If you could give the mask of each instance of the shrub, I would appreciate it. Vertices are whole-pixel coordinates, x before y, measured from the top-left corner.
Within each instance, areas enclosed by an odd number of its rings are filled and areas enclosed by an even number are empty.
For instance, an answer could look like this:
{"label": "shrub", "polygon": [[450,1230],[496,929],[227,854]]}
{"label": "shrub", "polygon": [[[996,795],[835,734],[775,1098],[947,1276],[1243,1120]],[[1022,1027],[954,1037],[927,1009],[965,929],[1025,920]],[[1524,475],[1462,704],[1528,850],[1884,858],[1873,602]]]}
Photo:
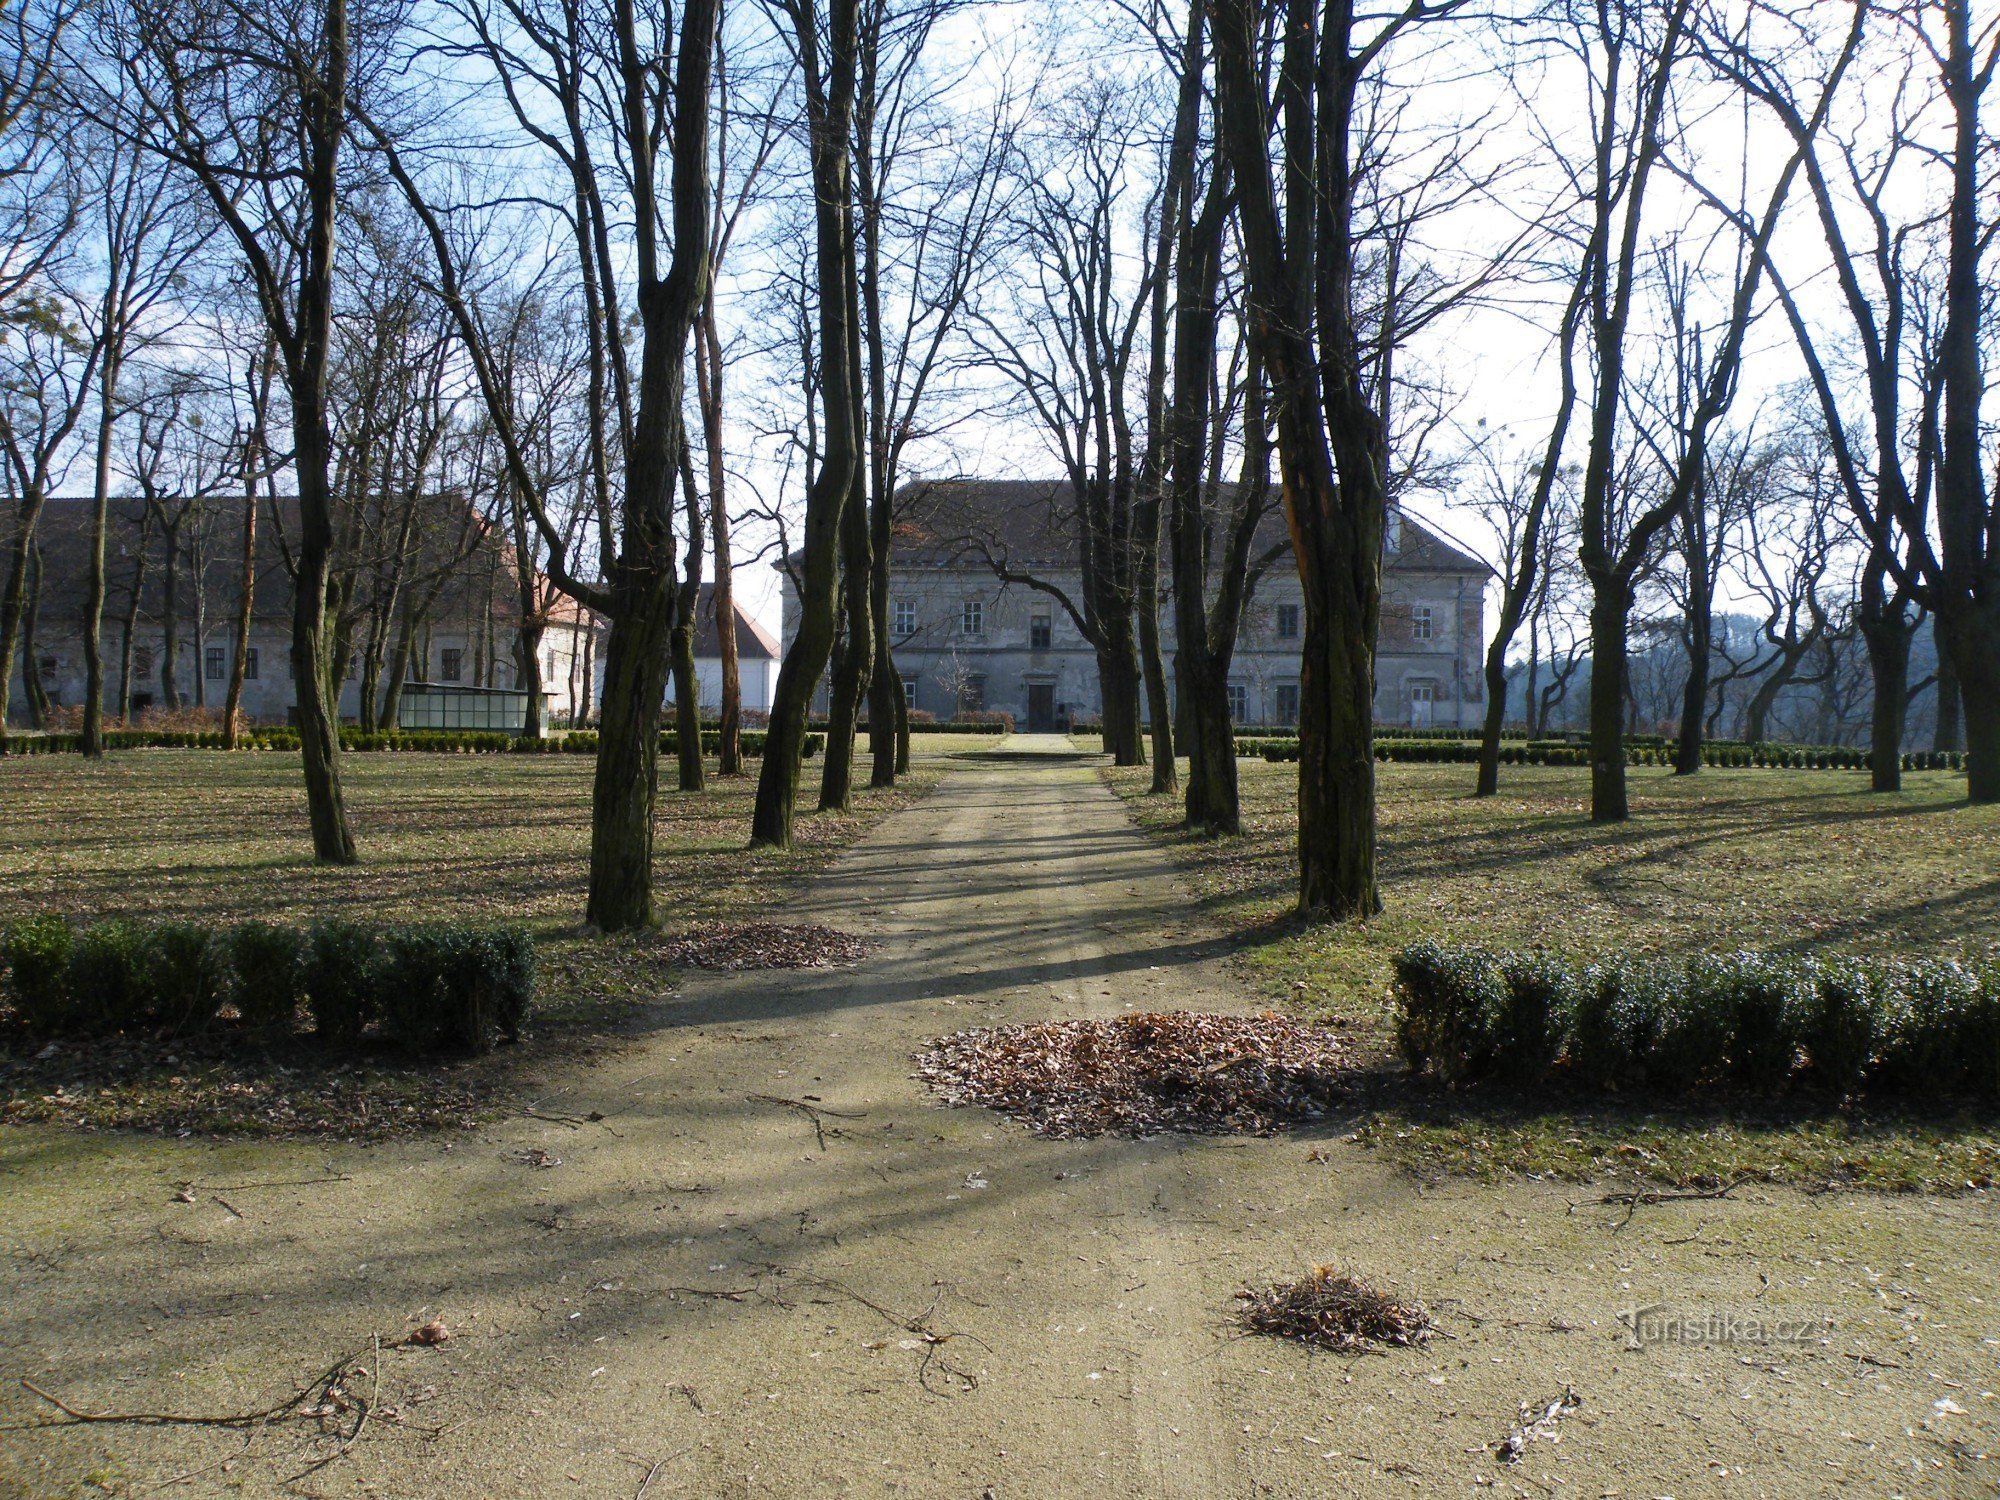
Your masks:
{"label": "shrub", "polygon": [[80,1032],[92,1034],[117,1032],[136,1025],[145,1017],[150,1002],[149,949],[145,928],[121,918],[91,924],[77,933],[70,952],[68,971],[71,1025]]}
{"label": "shrub", "polygon": [[1956,1020],[1957,1054],[1963,1079],[1967,1086],[1988,1100],[2000,1100],[2000,965],[1990,965],[1978,971],[1976,992],[1966,998]]}
{"label": "shrub", "polygon": [[1899,974],[1902,983],[1891,985],[1876,1025],[1874,1081],[1887,1090],[1915,1095],[1934,1088],[1952,1089],[1962,1082],[1973,1060],[1965,1051],[1967,1022],[1979,1009],[1982,996],[1978,975],[1954,962],[1914,966]]}
{"label": "shrub", "polygon": [[199,1031],[215,1019],[230,989],[227,950],[207,926],[188,922],[169,922],[152,928],[146,933],[142,959],[147,1019],[163,1033],[175,1035]]}
{"label": "shrub", "polygon": [[1813,1077],[1825,1087],[1844,1096],[1860,1086],[1872,1054],[1887,987],[1880,972],[1855,960],[1831,960],[1812,965],[1812,991],[1802,998],[1801,1038]]}
{"label": "shrub", "polygon": [[0,962],[7,970],[11,995],[17,1016],[31,1031],[45,1035],[63,1029],[68,1019],[69,1002],[68,967],[75,934],[66,921],[53,915],[18,919],[0,930]]}
{"label": "shrub", "polygon": [[1430,1071],[1451,1082],[1478,1075],[1491,1061],[1490,1018],[1504,1009],[1508,997],[1505,981],[1492,957],[1482,950],[1423,942],[1409,948],[1395,960],[1404,1003],[1397,1030],[1398,1047],[1413,1071]]}
{"label": "shrub", "polygon": [[1711,983],[1699,967],[1647,971],[1640,1003],[1645,1014],[1643,1068],[1649,1085],[1676,1090],[1694,1087],[1721,1072],[1734,1048],[1735,1008],[1729,988]]}
{"label": "shrub", "polygon": [[281,1035],[292,1030],[304,986],[306,954],[306,935],[294,927],[251,920],[236,927],[230,936],[232,980],[231,998],[245,1028],[258,1034]]}
{"label": "shrub", "polygon": [[1640,1076],[1640,1062],[1647,1052],[1651,1022],[1641,978],[1633,966],[1620,960],[1587,968],[1579,979],[1568,1057],[1577,1079],[1591,1088],[1615,1088]]}
{"label": "shrub", "polygon": [[1505,956],[1500,965],[1505,987],[1505,1000],[1493,1026],[1493,1062],[1498,1074],[1520,1084],[1536,1084],[1546,1077],[1562,1052],[1570,1031],[1577,995],[1577,981],[1573,966],[1557,955],[1539,951]]}
{"label": "shrub", "polygon": [[459,925],[395,928],[384,935],[381,965],[377,973],[377,995],[386,1032],[417,1053],[445,1049],[486,1051],[495,1028],[515,1038],[533,995],[534,967],[532,941],[522,929],[489,930]]}
{"label": "shrub", "polygon": [[1798,1048],[1795,1026],[1800,1012],[1801,981],[1797,965],[1772,962],[1752,954],[1740,953],[1726,957],[1697,959],[1691,973],[1691,982],[1710,985],[1725,992],[1730,1019],[1729,1074],[1735,1082],[1754,1089],[1771,1089],[1785,1082],[1796,1063]]}
{"label": "shrub", "polygon": [[302,981],[316,1034],[324,1041],[338,1045],[355,1044],[373,1016],[375,996],[376,940],[369,930],[353,923],[338,920],[319,923],[310,930],[305,943]]}

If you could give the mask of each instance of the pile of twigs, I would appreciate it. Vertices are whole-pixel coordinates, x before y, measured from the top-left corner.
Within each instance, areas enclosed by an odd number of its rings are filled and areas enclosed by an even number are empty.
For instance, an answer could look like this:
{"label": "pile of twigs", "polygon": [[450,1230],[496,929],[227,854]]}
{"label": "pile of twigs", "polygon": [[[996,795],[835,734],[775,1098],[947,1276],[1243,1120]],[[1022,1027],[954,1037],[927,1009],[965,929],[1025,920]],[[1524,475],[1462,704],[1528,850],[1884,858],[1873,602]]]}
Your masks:
{"label": "pile of twigs", "polygon": [[1303,1280],[1239,1292],[1241,1323],[1252,1331],[1297,1341],[1341,1353],[1359,1353],[1378,1346],[1413,1347],[1426,1343],[1435,1331],[1430,1314],[1420,1302],[1401,1300],[1365,1281],[1326,1265],[1315,1265]]}
{"label": "pile of twigs", "polygon": [[1332,1032],[1271,1014],[1245,1017],[1189,1012],[1168,1012],[963,1031],[940,1039],[917,1056],[918,1075],[950,1105],[983,1104],[1024,1122],[1041,1135],[1064,1138],[1117,1134],[1141,1136],[1165,1132],[1267,1134],[1285,1125],[1317,1120],[1338,1102],[1344,1091],[1341,1042]]}
{"label": "pile of twigs", "polygon": [[814,924],[710,922],[694,927],[667,945],[664,956],[670,964],[722,970],[787,969],[837,967],[855,963],[865,956],[868,947],[863,940],[832,928]]}

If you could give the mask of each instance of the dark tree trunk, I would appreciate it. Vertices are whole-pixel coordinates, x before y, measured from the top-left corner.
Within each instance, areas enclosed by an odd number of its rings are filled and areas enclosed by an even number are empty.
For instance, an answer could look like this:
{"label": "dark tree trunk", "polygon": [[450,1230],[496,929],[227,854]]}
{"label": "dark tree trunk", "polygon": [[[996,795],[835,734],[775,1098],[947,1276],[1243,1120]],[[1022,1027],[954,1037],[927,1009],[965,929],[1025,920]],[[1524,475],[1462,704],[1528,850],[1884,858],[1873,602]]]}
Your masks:
{"label": "dark tree trunk", "polygon": [[694,340],[699,402],[704,428],[704,445],[708,484],[708,511],[714,574],[713,598],[720,668],[719,741],[719,773],[725,777],[742,774],[741,728],[742,720],[739,651],[733,595],[733,563],[731,555],[731,525],[727,501],[723,425],[724,386],[721,348],[711,293],[704,301]]}
{"label": "dark tree trunk", "polygon": [[1487,651],[1483,669],[1487,695],[1487,705],[1482,728],[1475,791],[1475,796],[1493,796],[1498,792],[1501,745],[1507,704],[1508,672],[1505,656],[1508,641],[1497,635]]}
{"label": "dark tree trunk", "polygon": [[675,690],[675,725],[678,784],[681,791],[701,791],[705,787],[701,735],[699,680],[694,651],[696,625],[691,608],[677,623],[671,635],[672,673]]}
{"label": "dark tree trunk", "polygon": [[[8,729],[8,709],[12,678],[20,651],[21,634],[26,602],[31,550],[35,525],[41,506],[40,497],[32,497],[19,505],[16,526],[9,548],[7,577],[0,591],[0,739],[4,739]],[[30,672],[25,666],[21,673],[25,692]]]}
{"label": "dark tree trunk", "polygon": [[1871,730],[1871,790],[1879,792],[1901,791],[1902,748],[1908,695],[1909,659],[1914,626],[1900,615],[1893,618],[1864,619],[1859,623],[1868,654],[1873,694]]}
{"label": "dark tree trunk", "polygon": [[1151,539],[1140,560],[1138,598],[1138,628],[1153,768],[1150,795],[1170,795],[1178,789],[1178,773],[1172,723],[1172,705],[1165,669],[1159,625],[1159,503],[1157,498],[1138,507],[1142,536]]}
{"label": "dark tree trunk", "polygon": [[751,832],[752,846],[788,847],[790,843],[810,703],[832,647],[835,632],[836,588],[844,511],[855,489],[860,460],[859,338],[852,211],[851,140],[856,78],[857,0],[831,0],[825,56],[829,65],[823,74],[817,8],[808,0],[799,0],[792,8],[807,104],[814,191],[824,452],[806,500],[798,630],[781,666],[765,742]]}
{"label": "dark tree trunk", "polygon": [[1140,705],[1141,677],[1134,623],[1128,612],[1111,618],[1099,617],[1104,640],[1096,652],[1102,699],[1104,750],[1112,755],[1115,765],[1126,766],[1144,764],[1144,745]]}
{"label": "dark tree trunk", "polygon": [[44,578],[42,549],[38,539],[31,544],[26,582],[26,598],[21,620],[21,645],[24,692],[31,727],[42,731],[48,727],[50,702],[41,671],[35,637],[38,623]]}
{"label": "dark tree trunk", "polygon": [[1933,638],[1937,656],[1936,706],[1932,749],[1937,753],[1955,752],[1961,749],[1961,693],[1953,654],[1947,644],[1941,622],[1934,619]]}
{"label": "dark tree trunk", "polygon": [[180,643],[179,581],[180,577],[180,529],[178,524],[162,526],[164,545],[162,592],[162,652],[159,672],[162,706],[167,711],[179,710],[182,702],[178,684],[178,662]]}
{"label": "dark tree trunk", "polygon": [[1594,593],[1591,614],[1590,756],[1592,772],[1592,819],[1596,822],[1618,822],[1629,818],[1624,713],[1629,683],[1628,637],[1631,596],[1623,580],[1613,577],[1593,578]]}
{"label": "dark tree trunk", "polygon": [[[1712,611],[1707,587],[1703,585],[1699,590],[1699,603],[1691,599],[1687,624],[1688,672],[1683,689],[1674,768],[1676,775],[1685,776],[1698,773],[1702,769],[1705,714],[1711,673]],[[1691,574],[1704,566],[1699,560],[1690,559]]]}
{"label": "dark tree trunk", "polygon": [[152,518],[150,510],[145,508],[141,514],[139,537],[135,551],[133,576],[121,624],[119,708],[119,723],[131,723],[132,667],[136,623],[143,595],[144,582],[149,562]]}
{"label": "dark tree trunk", "polygon": [[1953,623],[1946,636],[1953,649],[1963,716],[1968,795],[1973,803],[2000,802],[2000,599],[1978,601]]}
{"label": "dark tree trunk", "polygon": [[899,686],[894,703],[896,718],[896,768],[898,775],[908,774],[911,767],[911,735],[908,696]]}
{"label": "dark tree trunk", "polygon": [[256,575],[257,527],[256,486],[254,476],[245,486],[245,507],[238,581],[239,594],[235,622],[231,668],[222,729],[224,749],[237,749],[242,712],[241,707],[253,617]]}
{"label": "dark tree trunk", "polygon": [[545,627],[541,615],[537,612],[526,615],[516,630],[515,652],[518,686],[526,692],[527,702],[520,733],[526,738],[540,740],[547,730],[544,700],[544,680],[541,656],[541,648],[545,635]]}
{"label": "dark tree trunk", "polygon": [[851,806],[855,741],[860,706],[869,688],[876,652],[873,594],[874,565],[871,523],[861,464],[856,464],[855,481],[843,507],[840,538],[844,578],[845,643],[833,671],[819,802],[819,809],[845,811]]}
{"label": "dark tree trunk", "polygon": [[103,618],[107,588],[106,554],[111,474],[111,454],[119,364],[117,343],[108,326],[100,373],[100,406],[97,426],[91,525],[88,547],[88,568],[82,642],[86,671],[86,681],[82,720],[82,753],[88,758],[100,758],[104,752],[103,735],[105,671],[102,636]]}
{"label": "dark tree trunk", "polygon": [[401,700],[414,650],[415,617],[407,611],[401,616],[396,641],[390,653],[388,680],[384,689],[378,714],[378,722],[391,732],[398,727]]}

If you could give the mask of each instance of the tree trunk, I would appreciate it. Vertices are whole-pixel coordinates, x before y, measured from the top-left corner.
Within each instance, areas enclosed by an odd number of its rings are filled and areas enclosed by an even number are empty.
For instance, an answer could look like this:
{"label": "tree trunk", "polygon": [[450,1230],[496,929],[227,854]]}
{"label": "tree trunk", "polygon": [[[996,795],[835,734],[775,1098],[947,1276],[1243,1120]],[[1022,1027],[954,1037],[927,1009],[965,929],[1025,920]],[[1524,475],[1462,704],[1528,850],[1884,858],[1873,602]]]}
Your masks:
{"label": "tree trunk", "polygon": [[1937,656],[1936,705],[1932,750],[1939,753],[1957,752],[1961,747],[1961,692],[1953,654],[1946,640],[1942,622],[1933,619],[1933,641]]}
{"label": "tree trunk", "polygon": [[1508,695],[1508,674],[1505,656],[1508,644],[1504,637],[1496,635],[1487,652],[1483,669],[1487,695],[1487,705],[1482,728],[1475,792],[1476,797],[1497,795],[1501,745]]}
{"label": "tree trunk", "polygon": [[400,704],[413,654],[415,618],[406,611],[401,617],[396,641],[390,652],[388,678],[377,715],[377,722],[393,733],[399,726]]}
{"label": "tree trunk", "polygon": [[26,595],[21,622],[21,650],[23,662],[24,693],[31,727],[41,730],[48,728],[50,703],[38,660],[35,638],[44,581],[43,556],[39,540],[31,543],[26,581]]}
{"label": "tree trunk", "polygon": [[[8,569],[4,589],[0,589],[0,739],[4,739],[8,731],[9,696],[19,648],[25,605],[33,529],[41,507],[39,499],[22,503],[17,513],[16,529],[9,548]],[[24,691],[30,673],[22,671]]]}
{"label": "tree trunk", "polygon": [[911,737],[908,696],[901,688],[899,680],[899,688],[894,701],[896,716],[896,768],[898,775],[908,774],[911,767]]}
{"label": "tree trunk", "polygon": [[547,733],[541,648],[545,635],[545,627],[539,615],[529,615],[517,628],[515,650],[518,687],[525,691],[527,700],[520,732],[524,738],[539,740]]}
{"label": "tree trunk", "polygon": [[1096,652],[1101,687],[1104,749],[1113,756],[1115,765],[1126,766],[1144,764],[1143,738],[1140,721],[1140,674],[1136,637],[1129,613],[1101,621],[1105,639]]}
{"label": "tree trunk", "polygon": [[160,672],[162,708],[170,712],[182,707],[178,681],[179,629],[180,527],[178,523],[162,526],[165,549],[163,562],[162,617],[162,649]]}
{"label": "tree trunk", "polygon": [[698,792],[704,789],[700,710],[700,692],[694,650],[697,622],[690,606],[677,623],[671,635],[672,673],[675,689],[676,754],[679,790],[686,792]]}
{"label": "tree trunk", "polygon": [[1592,776],[1592,821],[1617,822],[1629,818],[1624,722],[1629,672],[1627,645],[1631,597],[1627,586],[1617,579],[1601,576],[1592,580],[1594,592],[1590,619],[1592,657],[1589,711]]}
{"label": "tree trunk", "polygon": [[1873,695],[1871,735],[1871,790],[1878,792],[1900,792],[1902,749],[1908,694],[1909,661],[1913,626],[1900,617],[1859,621],[1868,655]]}
{"label": "tree trunk", "polygon": [[751,846],[789,847],[811,699],[827,663],[835,632],[836,584],[844,517],[860,468],[859,342],[851,158],[859,0],[831,0],[826,48],[830,67],[823,77],[816,6],[802,0],[792,8],[804,78],[815,206],[815,251],[819,301],[819,335],[824,444],[820,468],[808,492],[804,525],[799,628],[781,666],[765,742],[751,832]]}
{"label": "tree trunk", "polygon": [[[1699,588],[1700,599],[1698,604],[1691,601],[1688,625],[1688,671],[1683,690],[1674,769],[1677,776],[1694,775],[1702,769],[1703,760],[1704,719],[1711,673],[1712,615],[1707,588]],[[1691,572],[1702,565],[1697,561],[1690,559]]]}
{"label": "tree trunk", "polygon": [[860,704],[869,687],[876,651],[873,627],[873,548],[870,516],[864,485],[860,482],[861,466],[857,464],[855,481],[845,503],[841,523],[846,639],[833,673],[819,803],[819,809],[846,811],[851,805],[853,759]]}
{"label": "tree trunk", "polygon": [[101,366],[92,509],[82,646],[87,670],[82,722],[82,747],[85,758],[101,758],[104,752],[103,729],[105,676],[102,635],[103,616],[107,588],[106,559],[112,443],[119,361],[115,342],[108,329]]}
{"label": "tree trunk", "polygon": [[242,710],[241,705],[253,618],[257,552],[255,479],[246,486],[242,548],[240,557],[239,596],[235,624],[231,671],[225,706],[223,732],[225,749],[237,749]]}
{"label": "tree trunk", "polygon": [[[1170,795],[1178,789],[1178,771],[1172,725],[1173,713],[1164,662],[1159,625],[1158,553],[1159,507],[1156,499],[1151,505],[1151,524],[1147,533],[1154,540],[1147,553],[1141,558],[1138,609],[1139,639],[1152,753],[1153,773],[1149,794]],[[1142,517],[1148,508],[1141,505]]]}
{"label": "tree trunk", "polygon": [[652,919],[651,883],[659,728],[675,615],[670,539],[669,535],[653,539],[667,561],[647,566],[636,555],[635,539],[630,539],[619,563],[607,643],[593,797],[590,885],[586,920],[601,931],[614,932],[647,926]]}
{"label": "tree trunk", "polygon": [[1976,601],[1953,620],[1946,637],[1952,649],[1962,705],[1968,796],[1974,804],[2000,802],[2000,598]]}
{"label": "tree trunk", "polygon": [[730,519],[726,499],[726,473],[723,444],[723,377],[720,346],[711,297],[705,300],[695,340],[699,403],[703,420],[709,493],[708,502],[714,573],[713,600],[720,666],[719,771],[724,777],[742,774],[741,728],[742,718],[739,655],[734,602]]}
{"label": "tree trunk", "polygon": [[[1314,586],[1307,589],[1301,665],[1299,840],[1301,913],[1314,919],[1368,916],[1382,909],[1376,882],[1376,829],[1373,730],[1373,611],[1365,588],[1349,575],[1337,580],[1323,567],[1314,571]],[[1375,552],[1354,564],[1373,573]]]}

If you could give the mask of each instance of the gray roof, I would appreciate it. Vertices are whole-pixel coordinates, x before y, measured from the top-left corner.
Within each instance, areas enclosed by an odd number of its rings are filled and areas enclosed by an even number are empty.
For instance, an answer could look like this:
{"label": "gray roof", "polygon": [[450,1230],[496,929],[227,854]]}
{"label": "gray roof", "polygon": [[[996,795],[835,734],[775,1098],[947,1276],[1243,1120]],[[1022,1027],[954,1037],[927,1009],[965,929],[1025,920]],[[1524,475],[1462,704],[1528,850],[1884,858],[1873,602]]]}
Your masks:
{"label": "gray roof", "polygon": [[[893,566],[943,567],[984,562],[984,548],[1015,566],[1072,569],[1078,566],[1076,507],[1073,487],[1068,480],[1004,480],[958,479],[910,482],[899,493],[891,551]],[[1402,520],[1398,545],[1384,556],[1384,566],[1400,570],[1491,575],[1489,565],[1399,507]],[[1260,526],[1260,539],[1269,547],[1284,541],[1284,510],[1275,502]]]}

